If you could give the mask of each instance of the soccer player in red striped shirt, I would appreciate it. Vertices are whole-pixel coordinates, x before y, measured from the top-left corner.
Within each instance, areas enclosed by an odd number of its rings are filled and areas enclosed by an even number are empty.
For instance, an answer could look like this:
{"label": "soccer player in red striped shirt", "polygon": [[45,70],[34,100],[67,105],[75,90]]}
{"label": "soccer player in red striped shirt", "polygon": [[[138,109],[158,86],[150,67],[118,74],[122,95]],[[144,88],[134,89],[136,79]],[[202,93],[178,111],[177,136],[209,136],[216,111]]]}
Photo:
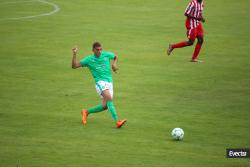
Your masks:
{"label": "soccer player in red striped shirt", "polygon": [[192,0],[188,5],[185,11],[185,16],[187,17],[186,21],[186,25],[187,33],[188,40],[173,44],[170,44],[168,50],[167,49],[167,54],[170,55],[172,51],[176,48],[180,48],[193,45],[194,42],[197,37],[197,41],[198,40],[192,57],[191,62],[203,62],[197,59],[201,48],[203,43],[203,35],[204,37],[203,27],[201,22],[205,23],[205,19],[204,19],[202,14],[204,6],[202,0]]}

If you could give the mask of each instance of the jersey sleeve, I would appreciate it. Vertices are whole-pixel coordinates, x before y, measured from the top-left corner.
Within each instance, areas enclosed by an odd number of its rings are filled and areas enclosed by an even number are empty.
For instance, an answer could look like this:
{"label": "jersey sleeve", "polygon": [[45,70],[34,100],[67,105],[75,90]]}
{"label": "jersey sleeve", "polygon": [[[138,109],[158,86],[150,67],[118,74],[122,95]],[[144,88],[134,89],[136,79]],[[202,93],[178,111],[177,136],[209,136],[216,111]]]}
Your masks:
{"label": "jersey sleeve", "polygon": [[114,60],[115,58],[115,54],[112,52],[105,52],[108,58]]}
{"label": "jersey sleeve", "polygon": [[190,2],[187,7],[185,11],[185,14],[189,14],[190,15],[193,9],[194,5],[194,3],[192,2]]}
{"label": "jersey sleeve", "polygon": [[82,66],[83,67],[87,67],[89,62],[89,57],[86,57],[80,60],[81,67]]}

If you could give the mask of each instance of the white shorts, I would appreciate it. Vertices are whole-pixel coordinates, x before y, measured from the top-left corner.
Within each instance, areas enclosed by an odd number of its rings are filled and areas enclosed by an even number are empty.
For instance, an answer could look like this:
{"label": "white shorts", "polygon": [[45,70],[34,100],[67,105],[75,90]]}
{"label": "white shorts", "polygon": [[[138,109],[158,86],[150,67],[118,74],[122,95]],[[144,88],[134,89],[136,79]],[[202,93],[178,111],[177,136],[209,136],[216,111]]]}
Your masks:
{"label": "white shorts", "polygon": [[95,88],[96,86],[96,90],[98,94],[101,98],[103,98],[102,93],[104,90],[109,90],[111,96],[113,99],[113,86],[112,82],[100,81],[97,82]]}

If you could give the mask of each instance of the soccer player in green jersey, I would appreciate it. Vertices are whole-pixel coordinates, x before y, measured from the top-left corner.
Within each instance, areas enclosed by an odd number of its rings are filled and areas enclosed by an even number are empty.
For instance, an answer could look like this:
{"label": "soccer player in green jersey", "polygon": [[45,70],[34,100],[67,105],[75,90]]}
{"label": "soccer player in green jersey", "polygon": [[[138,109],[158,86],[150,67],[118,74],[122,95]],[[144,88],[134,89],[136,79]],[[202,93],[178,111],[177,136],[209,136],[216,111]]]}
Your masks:
{"label": "soccer player in green jersey", "polygon": [[[114,105],[112,100],[113,96],[113,92],[112,75],[111,67],[112,65],[112,69],[115,73],[118,69],[117,65],[118,57],[114,53],[110,52],[104,52],[103,53],[101,44],[98,42],[94,42],[92,48],[93,54],[89,55],[82,59],[81,59],[79,63],[76,58],[77,53],[78,49],[77,48],[73,48],[72,50],[73,54],[72,61],[72,68],[75,69],[81,67],[87,67],[90,71],[95,81],[96,85],[96,90],[102,99],[102,103],[88,109],[84,109],[81,111],[82,117],[82,123],[85,125],[87,122],[87,118],[89,114],[91,114],[103,111],[107,109],[111,112],[112,117],[116,124],[116,128],[121,128],[126,122],[126,120],[119,120],[117,114],[116,109]],[[110,60],[113,60],[111,66],[110,61]]]}

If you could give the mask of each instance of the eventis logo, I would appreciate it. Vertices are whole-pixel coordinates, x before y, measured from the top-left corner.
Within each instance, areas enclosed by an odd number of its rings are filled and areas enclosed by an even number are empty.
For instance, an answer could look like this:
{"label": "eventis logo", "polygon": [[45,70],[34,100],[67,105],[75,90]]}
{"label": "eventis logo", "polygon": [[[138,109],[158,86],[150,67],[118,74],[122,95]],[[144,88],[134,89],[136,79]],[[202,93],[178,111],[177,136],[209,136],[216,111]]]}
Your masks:
{"label": "eventis logo", "polygon": [[250,156],[250,149],[227,149],[227,158],[249,158]]}

